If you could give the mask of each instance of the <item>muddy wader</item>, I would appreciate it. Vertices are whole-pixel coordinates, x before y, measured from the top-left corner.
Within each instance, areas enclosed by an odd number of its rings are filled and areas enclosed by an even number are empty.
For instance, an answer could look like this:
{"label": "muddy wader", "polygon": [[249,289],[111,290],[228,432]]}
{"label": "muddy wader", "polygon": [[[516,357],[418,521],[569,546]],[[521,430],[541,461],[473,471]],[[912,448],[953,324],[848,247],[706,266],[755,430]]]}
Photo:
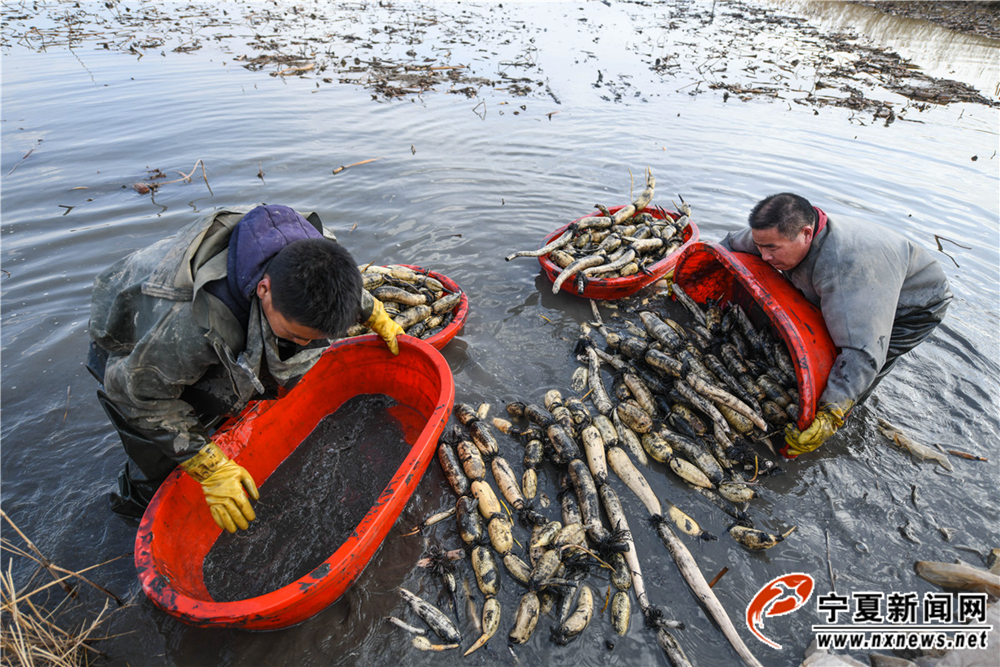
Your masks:
{"label": "muddy wader", "polygon": [[[111,510],[121,516],[140,519],[156,491],[178,464],[175,460],[163,454],[153,441],[138,430],[130,426],[125,415],[108,396],[103,387],[104,373],[108,353],[91,341],[86,367],[101,385],[97,392],[98,400],[119,436],[126,454],[127,459],[117,478],[117,490],[108,494]],[[221,377],[202,386],[191,386],[181,396],[196,409],[199,421],[210,435],[229,417],[228,412],[221,409],[223,403],[217,394],[213,396],[212,389]]]}

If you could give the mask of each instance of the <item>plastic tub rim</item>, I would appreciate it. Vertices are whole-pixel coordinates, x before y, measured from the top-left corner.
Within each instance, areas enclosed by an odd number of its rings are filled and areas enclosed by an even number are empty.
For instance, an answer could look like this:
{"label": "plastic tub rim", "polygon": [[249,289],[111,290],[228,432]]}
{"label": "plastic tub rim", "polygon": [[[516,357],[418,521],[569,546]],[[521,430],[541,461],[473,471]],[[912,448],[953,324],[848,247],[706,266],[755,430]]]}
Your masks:
{"label": "plastic tub rim", "polygon": [[[740,260],[737,255],[757,256],[746,253],[735,253],[716,243],[698,242],[690,246],[678,257],[675,269],[675,280],[683,286],[684,268],[688,258],[698,253],[708,253],[730,268],[733,276],[762,308],[788,348],[795,353],[791,355],[796,371],[796,382],[800,397],[800,415],[795,424],[801,429],[808,428],[814,419],[818,401],[826,382],[826,375],[820,380],[811,376],[809,370],[799,362],[799,358],[815,358],[821,350],[810,349],[800,337],[779,324],[780,318],[792,323],[793,319],[789,314],[789,306],[773,298]],[[827,339],[834,358],[837,352],[823,323],[820,337]],[[814,309],[822,324],[822,315],[817,307],[801,296],[802,306]],[[768,303],[773,303],[773,308],[764,307]]]}
{"label": "plastic tub rim", "polygon": [[[370,543],[378,536],[380,525],[391,518],[386,535],[415,490],[415,485],[397,502],[402,504],[398,512],[378,511],[387,505],[379,502],[390,488],[396,488],[408,477],[418,473],[421,478],[434,454],[426,455],[426,448],[436,449],[437,439],[435,431],[441,431],[447,421],[454,398],[454,385],[450,368],[437,349],[422,339],[403,335],[399,337],[400,347],[416,347],[428,359],[442,381],[439,403],[416,439],[423,447],[414,444],[368,511],[341,546],[304,576],[274,591],[242,600],[227,602],[197,599],[172,587],[166,574],[161,571],[152,550],[153,530],[156,512],[167,496],[171,480],[184,474],[178,467],[156,493],[140,523],[135,542],[135,562],[144,593],[161,609],[185,622],[202,627],[238,627],[244,629],[280,629],[303,621],[337,600],[332,598],[312,614],[283,623],[273,615],[302,604],[308,599],[318,595],[336,582],[329,575],[345,565],[355,551],[372,552],[344,590],[350,588],[366,567],[385,538],[373,547]],[[371,334],[336,341],[327,351],[353,345],[384,346],[378,335]],[[312,576],[322,570],[320,577]]]}

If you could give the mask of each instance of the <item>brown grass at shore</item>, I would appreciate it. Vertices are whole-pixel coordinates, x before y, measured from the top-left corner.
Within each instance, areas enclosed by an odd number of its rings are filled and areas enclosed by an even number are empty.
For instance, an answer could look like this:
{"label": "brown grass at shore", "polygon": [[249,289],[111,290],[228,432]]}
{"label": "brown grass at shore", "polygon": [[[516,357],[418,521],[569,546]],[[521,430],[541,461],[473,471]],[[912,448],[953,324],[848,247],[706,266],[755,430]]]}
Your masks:
{"label": "brown grass at shore", "polygon": [[[6,537],[0,539],[0,550],[6,557],[6,569],[0,573],[0,665],[14,667],[77,667],[91,664],[94,658],[105,655],[92,645],[110,637],[99,632],[114,610],[111,603],[112,599],[120,609],[124,602],[108,590],[86,578],[83,573],[107,563],[92,566],[76,572],[57,566],[46,558],[1,509],[0,515],[25,544],[21,547]],[[82,622],[72,626],[66,619],[81,606],[70,601],[78,600],[80,581],[107,595],[102,608]],[[37,563],[37,568],[23,584],[14,580],[14,559],[26,559]],[[51,581],[40,577],[44,573],[50,574]]]}

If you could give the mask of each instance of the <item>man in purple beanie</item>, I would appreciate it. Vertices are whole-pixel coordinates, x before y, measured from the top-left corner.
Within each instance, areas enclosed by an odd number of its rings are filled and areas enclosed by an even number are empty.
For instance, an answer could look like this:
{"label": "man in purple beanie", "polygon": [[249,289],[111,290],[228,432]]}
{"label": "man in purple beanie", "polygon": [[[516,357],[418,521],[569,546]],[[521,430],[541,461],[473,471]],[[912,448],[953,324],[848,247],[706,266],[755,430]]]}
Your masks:
{"label": "man in purple beanie", "polygon": [[279,387],[290,388],[313,366],[332,339],[342,337],[350,326],[360,321],[381,336],[393,354],[398,354],[397,336],[402,330],[364,289],[355,260],[313,214],[301,214],[283,205],[218,209],[172,236],[129,255],[100,274],[94,282],[89,330],[92,339],[87,367],[103,385],[97,396],[121,438],[128,458],[118,480],[118,492],[110,494],[112,511],[138,519],[165,477],[178,465],[201,484],[214,521],[231,533],[256,518],[248,497],[259,497],[253,478],[211,441],[211,432],[228,417],[238,414],[251,400],[276,397]]}

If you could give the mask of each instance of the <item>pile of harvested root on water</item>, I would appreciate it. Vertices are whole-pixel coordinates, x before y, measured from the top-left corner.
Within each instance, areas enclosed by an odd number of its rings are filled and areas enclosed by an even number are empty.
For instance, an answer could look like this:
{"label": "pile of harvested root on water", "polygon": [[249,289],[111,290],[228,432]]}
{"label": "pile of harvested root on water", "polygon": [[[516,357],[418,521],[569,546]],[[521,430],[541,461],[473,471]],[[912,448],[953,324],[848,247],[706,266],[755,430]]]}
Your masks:
{"label": "pile of harvested root on water", "polygon": [[685,231],[690,224],[691,209],[681,197],[680,213],[669,212],[659,207],[650,207],[656,181],[648,169],[646,187],[631,204],[619,207],[613,212],[605,206],[597,204],[600,215],[587,216],[572,223],[556,239],[536,250],[514,252],[504,258],[508,261],[520,257],[546,257],[561,270],[553,284],[552,292],[557,294],[566,281],[575,278],[577,294],[583,294],[589,281],[619,278],[650,271],[650,267],[678,250],[685,242]]}
{"label": "pile of harvested root on water", "polygon": [[[431,338],[452,323],[463,295],[460,290],[450,290],[428,270],[399,265],[380,266],[369,264],[360,267],[364,289],[375,298],[382,302],[386,311],[395,322],[402,327],[407,335],[423,339]],[[348,337],[371,333],[366,326],[359,324],[350,328],[347,333]]]}
{"label": "pile of harvested root on water", "polygon": [[[485,601],[480,636],[465,653],[481,648],[503,625],[510,645],[528,642],[546,613],[557,619],[550,636],[558,644],[567,643],[586,629],[593,618],[603,616],[600,591],[608,586],[611,625],[618,636],[628,633],[633,598],[673,665],[689,664],[674,631],[684,624],[667,619],[647,594],[632,531],[650,525],[663,542],[691,590],[746,665],[758,665],[676,530],[694,539],[716,540],[684,509],[654,493],[645,475],[656,473],[648,459],[664,463],[674,482],[694,491],[731,518],[727,536],[752,552],[772,548],[787,538],[795,526],[780,535],[757,529],[749,512],[762,479],[782,471],[758,444],[775,434],[798,413],[793,362],[779,339],[736,303],[698,305],[674,284],[672,303],[663,294],[604,304],[615,311],[605,324],[596,301],[591,301],[595,322],[586,325],[575,352],[582,365],[571,377],[569,390],[550,389],[536,402],[508,402],[505,417],[488,417],[489,407],[456,403],[454,413],[460,425],[452,425],[439,440],[438,460],[457,498],[455,508],[425,521],[421,528],[454,516],[465,548],[431,558],[454,594],[453,559],[468,559]],[[558,518],[532,506],[542,465],[550,478],[562,480]],[[497,598],[500,564],[524,590],[517,609],[502,615]],[[626,517],[615,486],[635,494],[648,515]],[[452,623],[440,645],[421,637],[414,645],[426,650],[441,650],[462,645]],[[523,472],[518,480],[506,453],[522,458]],[[686,325],[666,315],[678,311]]]}

